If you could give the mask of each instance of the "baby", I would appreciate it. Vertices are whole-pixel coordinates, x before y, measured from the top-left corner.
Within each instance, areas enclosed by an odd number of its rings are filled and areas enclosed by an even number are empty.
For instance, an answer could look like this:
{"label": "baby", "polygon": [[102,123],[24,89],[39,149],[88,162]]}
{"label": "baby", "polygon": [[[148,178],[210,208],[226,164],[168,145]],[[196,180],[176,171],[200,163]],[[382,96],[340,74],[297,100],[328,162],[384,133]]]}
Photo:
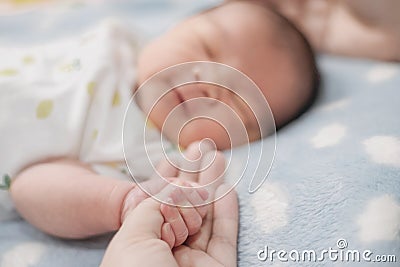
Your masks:
{"label": "baby", "polygon": [[[98,46],[91,47],[91,36],[87,37],[80,45],[90,47],[82,53],[83,59],[74,61],[67,51],[63,51],[73,63],[61,66],[61,70],[80,78],[75,79],[52,72],[33,71],[24,82],[31,88],[18,90],[8,89],[4,106],[17,115],[25,109],[29,111],[15,118],[10,114],[12,126],[20,126],[13,139],[1,138],[5,148],[4,153],[13,156],[7,163],[2,163],[0,170],[6,172],[14,160],[24,160],[19,163],[23,168],[8,172],[13,179],[10,190],[12,199],[21,216],[46,233],[65,238],[82,238],[117,230],[123,222],[126,210],[131,209],[148,196],[130,181],[110,178],[114,175],[102,172],[102,167],[124,165],[121,135],[123,113],[135,89],[134,83],[141,84],[152,75],[165,68],[175,64],[191,61],[214,61],[230,65],[247,75],[257,84],[270,105],[277,127],[281,127],[299,115],[313,99],[317,78],[316,67],[311,49],[301,34],[286,20],[269,9],[263,1],[236,1],[227,3],[188,19],[148,45],[141,51],[137,63],[137,77],[135,77],[135,50],[131,42],[117,29],[102,39],[96,41]],[[202,96],[219,100],[232,108],[244,121],[251,142],[262,137],[257,127],[257,122],[248,109],[234,93],[214,86],[203,85],[177,89],[179,94],[173,90],[159,101],[148,117],[157,129],[161,129],[168,115],[174,107],[183,101]],[[199,157],[198,141],[208,138],[213,140],[218,150],[230,148],[229,138],[221,126],[209,120],[199,119],[186,124],[179,134],[172,128],[167,128],[164,133],[167,137],[180,135],[177,141],[181,147],[187,148],[187,158],[193,160]],[[178,208],[179,212],[171,215],[166,208],[163,214],[174,232],[176,238],[171,246],[182,244],[188,236],[199,230],[204,214],[201,208]],[[177,182],[174,178],[182,176],[173,166],[164,161],[157,169],[163,177],[170,177],[175,183],[192,186],[189,182]],[[217,178],[223,168],[223,155],[217,152],[217,158],[211,169],[200,175],[207,176],[201,183]],[[172,203],[179,204],[207,199],[210,193],[194,190],[192,195],[179,198],[179,191]],[[136,156],[138,160],[137,169],[131,171],[140,176],[149,176],[147,166],[141,166],[139,158],[145,156],[146,151],[138,150]],[[50,76],[61,85],[56,91],[53,84],[35,78],[41,73]],[[41,132],[40,139],[27,140],[25,131]],[[34,101],[40,102],[35,110],[38,121],[33,122],[30,113]],[[148,186],[156,193],[161,190],[154,180],[148,180]],[[28,90],[36,89],[46,98],[39,101]],[[58,113],[54,99],[58,99],[66,112]],[[137,121],[126,121],[134,127],[139,137],[143,129],[136,126]],[[138,107],[149,104],[144,91]],[[87,62],[98,67],[95,71],[84,67]],[[90,56],[90,51],[99,48],[98,56]],[[40,151],[35,157],[31,156],[30,150]],[[23,147],[24,143],[29,143],[29,149]],[[62,149],[51,151],[56,145]],[[97,76],[96,82],[92,82],[92,76]],[[21,97],[25,97],[24,101],[18,102]],[[47,120],[53,123],[43,124]],[[48,50],[49,54],[56,52]]]}

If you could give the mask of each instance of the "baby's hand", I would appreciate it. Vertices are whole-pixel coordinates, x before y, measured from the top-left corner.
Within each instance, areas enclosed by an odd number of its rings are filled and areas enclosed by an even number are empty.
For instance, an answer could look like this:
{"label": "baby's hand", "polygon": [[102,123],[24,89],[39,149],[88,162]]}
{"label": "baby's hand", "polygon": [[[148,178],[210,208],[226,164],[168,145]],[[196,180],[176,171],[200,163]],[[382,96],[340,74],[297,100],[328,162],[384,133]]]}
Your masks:
{"label": "baby's hand", "polygon": [[[202,221],[207,212],[207,206],[201,206],[193,207],[203,202],[208,199],[208,192],[203,189],[188,189],[182,190],[179,188],[175,188],[169,195],[169,199],[167,202],[171,204],[161,204],[160,209],[165,221],[161,230],[161,239],[165,241],[171,248],[176,247],[184,243],[188,236],[196,234],[200,229],[202,225]],[[187,187],[193,186],[187,182],[177,180],[178,184]]]}
{"label": "baby's hand", "polygon": [[[182,245],[189,235],[193,235],[199,231],[202,224],[202,220],[206,214],[207,210],[207,207],[198,205],[206,202],[204,201],[208,199],[208,192],[204,189],[189,189],[197,183],[183,181],[177,178],[169,178],[170,183],[173,183],[187,188],[182,191],[179,187],[166,185],[158,180],[149,180],[145,185],[148,190],[155,193],[162,194],[168,197],[167,204],[161,204],[160,209],[165,221],[161,230],[162,239],[171,247]],[[149,197],[149,195],[143,191],[137,185],[127,194],[122,211],[121,222],[123,222],[129,211],[133,210],[141,202]]]}

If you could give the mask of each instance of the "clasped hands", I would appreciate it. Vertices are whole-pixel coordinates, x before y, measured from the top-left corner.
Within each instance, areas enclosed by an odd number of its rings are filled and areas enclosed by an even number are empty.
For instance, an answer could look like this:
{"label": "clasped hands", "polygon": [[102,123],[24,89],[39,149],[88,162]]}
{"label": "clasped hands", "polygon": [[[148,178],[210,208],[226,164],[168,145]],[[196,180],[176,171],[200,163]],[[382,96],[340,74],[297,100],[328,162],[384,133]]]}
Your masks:
{"label": "clasped hands", "polygon": [[[135,198],[125,205],[123,213],[122,225],[108,246],[101,265],[102,267],[115,266],[190,266],[236,266],[237,235],[238,225],[238,203],[236,194],[233,190],[222,198],[204,206],[188,208],[163,204],[150,197],[145,193],[135,194]],[[194,160],[200,157],[207,158],[207,154],[212,154],[213,162],[203,171],[195,173],[189,173],[179,170],[172,166],[166,161],[161,162],[157,168],[158,173],[173,182],[181,185],[208,184],[220,176],[225,167],[225,160],[222,153],[215,151],[210,151],[203,155],[199,148],[199,143],[193,143],[185,152],[185,158]],[[192,195],[200,196],[203,200],[213,195],[217,196],[222,195],[230,189],[228,185],[221,182],[215,182],[214,192],[208,192],[203,189],[193,189]],[[172,203],[176,202],[178,196],[180,202],[187,201],[184,194],[172,197]]]}

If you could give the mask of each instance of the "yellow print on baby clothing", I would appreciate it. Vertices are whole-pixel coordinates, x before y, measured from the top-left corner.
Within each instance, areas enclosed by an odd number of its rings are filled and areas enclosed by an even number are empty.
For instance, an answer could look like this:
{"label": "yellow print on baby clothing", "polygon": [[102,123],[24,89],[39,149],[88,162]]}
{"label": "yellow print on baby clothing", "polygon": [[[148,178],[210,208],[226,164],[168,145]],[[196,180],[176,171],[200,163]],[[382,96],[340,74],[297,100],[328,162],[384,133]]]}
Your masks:
{"label": "yellow print on baby clothing", "polygon": [[0,76],[11,77],[9,76],[14,76],[18,74],[18,71],[16,69],[8,68],[9,69],[4,69],[0,70]]}
{"label": "yellow print on baby clothing", "polygon": [[36,117],[39,119],[45,119],[51,114],[54,105],[52,100],[42,100],[38,105],[36,109]]}

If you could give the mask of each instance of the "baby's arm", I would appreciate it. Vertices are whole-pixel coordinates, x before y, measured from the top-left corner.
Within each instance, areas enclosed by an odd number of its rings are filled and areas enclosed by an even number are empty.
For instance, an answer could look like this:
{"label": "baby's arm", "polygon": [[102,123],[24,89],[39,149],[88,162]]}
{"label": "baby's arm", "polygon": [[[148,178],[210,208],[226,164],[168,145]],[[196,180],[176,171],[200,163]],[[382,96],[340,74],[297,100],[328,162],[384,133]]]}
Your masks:
{"label": "baby's arm", "polygon": [[[121,221],[125,218],[127,210],[132,210],[142,201],[149,196],[133,183],[114,179],[96,174],[87,166],[77,161],[69,160],[58,160],[34,165],[21,172],[13,182],[11,188],[11,195],[17,209],[25,219],[43,231],[52,235],[67,238],[82,238],[117,230],[121,226]],[[204,208],[194,208],[190,209],[184,208],[164,208],[163,212],[174,233],[175,239],[166,243],[177,246],[183,243],[189,235],[196,233],[200,228],[205,212]],[[156,193],[165,187],[165,183],[161,183],[159,179],[147,181],[147,188]],[[207,192],[196,193],[190,197],[204,200],[208,197]],[[180,199],[175,197],[174,204],[186,204],[186,198]],[[168,175],[168,170],[162,170],[162,165],[158,168],[160,173]],[[173,196],[180,196],[179,192],[172,191]]]}
{"label": "baby's arm", "polygon": [[121,211],[125,197],[134,186],[131,182],[118,180],[96,174],[87,166],[77,161],[69,160],[58,160],[50,162],[37,164],[27,168],[18,175],[11,185],[11,195],[17,209],[22,217],[43,231],[52,235],[67,238],[82,238],[119,229],[121,222]]}

